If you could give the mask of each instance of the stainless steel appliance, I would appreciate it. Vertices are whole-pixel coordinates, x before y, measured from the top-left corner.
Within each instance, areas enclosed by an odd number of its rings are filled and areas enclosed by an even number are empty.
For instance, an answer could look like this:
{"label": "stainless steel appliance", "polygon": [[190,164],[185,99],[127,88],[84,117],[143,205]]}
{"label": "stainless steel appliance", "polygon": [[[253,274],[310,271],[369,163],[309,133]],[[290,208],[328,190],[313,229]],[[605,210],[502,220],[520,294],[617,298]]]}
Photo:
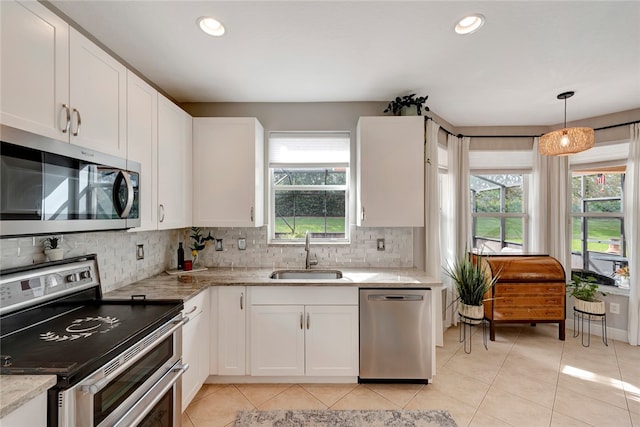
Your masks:
{"label": "stainless steel appliance", "polygon": [[431,288],[411,289],[384,289],[362,288],[360,292],[359,302],[360,310],[360,370],[359,381],[409,381],[428,382],[432,377],[433,339],[432,332],[433,316],[431,302]]}
{"label": "stainless steel appliance", "polygon": [[123,229],[140,226],[139,199],[140,195],[139,178],[141,166],[137,163],[74,145],[36,135],[6,126],[0,126],[0,134],[2,139],[0,153],[0,226],[2,237],[35,234],[114,229]]}
{"label": "stainless steel appliance", "polygon": [[127,300],[104,300],[101,295],[97,262],[93,255],[0,272],[0,324],[0,374],[56,374],[58,382],[48,393],[48,426],[181,426],[181,375],[189,367],[181,363],[183,302],[176,300],[147,300],[141,296]]}

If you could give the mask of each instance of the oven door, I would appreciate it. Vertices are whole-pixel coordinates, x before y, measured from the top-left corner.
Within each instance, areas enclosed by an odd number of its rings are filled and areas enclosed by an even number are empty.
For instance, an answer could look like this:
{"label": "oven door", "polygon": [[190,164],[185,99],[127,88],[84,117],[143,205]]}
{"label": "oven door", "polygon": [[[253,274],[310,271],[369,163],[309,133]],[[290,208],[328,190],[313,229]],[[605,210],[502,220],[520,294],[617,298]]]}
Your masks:
{"label": "oven door", "polygon": [[[181,399],[179,395],[180,377],[189,366],[181,364],[182,330],[183,319],[177,318],[145,338],[81,382],[73,387],[60,393],[58,426],[85,426],[90,427],[123,425],[134,425],[123,420],[137,420],[141,423],[143,418],[140,414],[147,414],[158,406],[154,413],[173,418],[181,416]],[[163,408],[170,402],[172,414],[168,414]]]}

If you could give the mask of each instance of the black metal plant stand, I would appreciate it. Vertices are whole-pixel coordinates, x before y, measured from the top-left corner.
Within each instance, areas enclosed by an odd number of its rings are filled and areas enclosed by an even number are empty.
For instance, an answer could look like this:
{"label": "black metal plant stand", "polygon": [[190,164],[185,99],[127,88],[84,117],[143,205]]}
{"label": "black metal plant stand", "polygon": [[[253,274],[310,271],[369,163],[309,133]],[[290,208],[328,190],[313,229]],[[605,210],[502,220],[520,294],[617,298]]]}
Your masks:
{"label": "black metal plant stand", "polygon": [[[463,347],[466,354],[470,354],[472,349],[472,330],[473,326],[478,326],[482,323],[482,329],[483,343],[486,350],[488,350],[487,329],[487,323],[484,318],[474,318],[463,315],[458,313],[460,321],[462,324],[459,333],[459,341],[464,343]],[[467,327],[469,331],[469,338],[467,341]],[[467,347],[467,342],[468,344],[468,350]]]}
{"label": "black metal plant stand", "polygon": [[[582,334],[581,342],[584,347],[590,347],[591,325],[591,320],[600,320],[602,327],[602,336],[603,342],[607,347],[608,345],[606,322],[606,313],[598,314],[590,313],[574,308],[573,307],[574,315],[574,338],[581,334]],[[586,344],[585,341],[584,324],[586,319],[587,325]]]}

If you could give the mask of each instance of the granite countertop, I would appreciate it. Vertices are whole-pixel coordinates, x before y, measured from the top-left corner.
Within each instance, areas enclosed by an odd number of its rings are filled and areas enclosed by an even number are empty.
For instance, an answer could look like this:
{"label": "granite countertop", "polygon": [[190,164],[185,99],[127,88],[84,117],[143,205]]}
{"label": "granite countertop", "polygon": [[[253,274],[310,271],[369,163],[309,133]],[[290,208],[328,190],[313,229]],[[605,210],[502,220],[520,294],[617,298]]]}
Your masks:
{"label": "granite countertop", "polygon": [[[149,299],[176,299],[187,301],[210,286],[341,286],[396,288],[441,287],[441,283],[428,276],[422,271],[415,269],[391,269],[371,268],[349,269],[338,268],[343,272],[343,278],[335,280],[275,280],[268,277],[274,269],[258,268],[210,268],[205,271],[172,275],[163,273],[130,284],[105,294],[103,298],[110,299],[129,298],[133,295],[145,295]],[[0,377],[0,418],[21,406],[40,393],[55,385],[57,377],[48,375],[5,375]]]}
{"label": "granite countertop", "polygon": [[186,301],[210,286],[346,286],[392,288],[441,287],[441,283],[426,275],[423,271],[415,269],[386,269],[380,268],[340,269],[343,273],[343,278],[334,280],[300,280],[296,279],[276,280],[268,278],[273,269],[259,268],[210,268],[205,271],[172,275],[164,273],[141,280],[105,294],[104,298],[113,299],[129,298],[133,295],[145,295],[150,299],[180,299]]}
{"label": "granite countertop", "polygon": [[29,401],[33,398],[55,385],[57,380],[55,375],[2,375],[0,378],[0,418],[4,417]]}

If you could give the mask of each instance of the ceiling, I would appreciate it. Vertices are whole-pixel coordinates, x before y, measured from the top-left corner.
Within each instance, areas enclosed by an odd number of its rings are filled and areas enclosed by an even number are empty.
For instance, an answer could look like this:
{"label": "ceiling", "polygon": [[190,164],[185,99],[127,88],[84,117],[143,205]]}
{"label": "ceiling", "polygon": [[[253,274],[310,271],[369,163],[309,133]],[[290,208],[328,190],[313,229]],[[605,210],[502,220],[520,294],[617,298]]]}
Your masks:
{"label": "ceiling", "polygon": [[[223,1],[60,1],[50,2],[178,102],[322,102],[385,101],[410,93],[429,96],[427,104],[434,112],[454,126],[554,125],[563,121],[564,105],[555,95],[571,89],[577,94],[567,101],[567,121],[640,108],[640,2],[636,1],[510,1]],[[481,13],[487,18],[484,26],[472,35],[460,36],[452,30],[458,20],[468,13]],[[207,36],[196,25],[197,17],[209,14],[223,22],[228,32],[222,37]]]}

